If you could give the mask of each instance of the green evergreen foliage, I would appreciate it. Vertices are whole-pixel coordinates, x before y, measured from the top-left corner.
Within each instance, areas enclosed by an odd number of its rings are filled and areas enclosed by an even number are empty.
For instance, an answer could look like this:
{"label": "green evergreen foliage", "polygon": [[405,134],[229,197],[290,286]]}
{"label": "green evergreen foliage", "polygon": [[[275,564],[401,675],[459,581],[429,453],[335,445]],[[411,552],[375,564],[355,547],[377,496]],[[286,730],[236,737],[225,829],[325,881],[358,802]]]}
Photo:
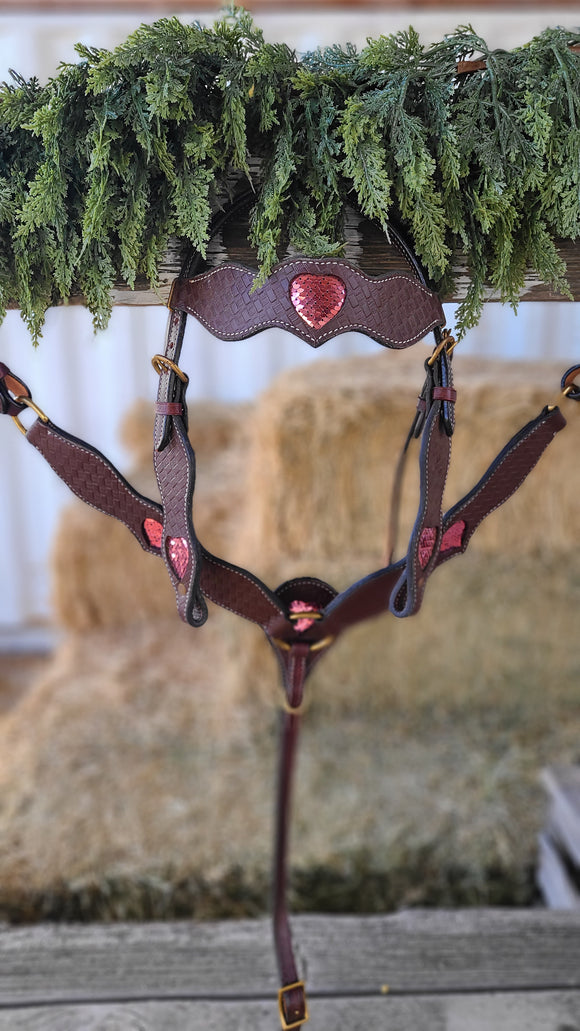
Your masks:
{"label": "green evergreen foliage", "polygon": [[[566,292],[565,270],[554,245],[555,238],[575,239],[580,231],[580,52],[580,34],[552,28],[513,52],[493,51],[467,26],[426,49],[414,30],[369,41],[362,51],[335,46],[299,57],[284,44],[267,44],[248,13],[234,6],[211,29],[169,17],[141,27],[112,52],[78,45],[78,63],[62,65],[46,86],[17,76],[0,90],[0,316],[8,303],[17,303],[36,341],[48,306],[82,290],[97,327],[107,324],[112,284],[120,276],[130,285],[142,274],[155,286],[156,270],[171,234],[185,239],[204,254],[213,213],[227,195],[234,174],[248,179],[256,194],[251,230],[261,266],[257,282],[263,282],[276,262],[283,232],[293,246],[311,257],[339,254],[343,245],[341,217],[345,204],[353,204],[387,230],[390,217],[403,221],[436,287],[445,288],[451,280],[454,251],[467,254],[471,286],[458,314],[460,333],[478,321],[486,283],[514,307],[528,267],[554,288]],[[458,75],[456,62],[475,56],[486,59],[485,69]]]}

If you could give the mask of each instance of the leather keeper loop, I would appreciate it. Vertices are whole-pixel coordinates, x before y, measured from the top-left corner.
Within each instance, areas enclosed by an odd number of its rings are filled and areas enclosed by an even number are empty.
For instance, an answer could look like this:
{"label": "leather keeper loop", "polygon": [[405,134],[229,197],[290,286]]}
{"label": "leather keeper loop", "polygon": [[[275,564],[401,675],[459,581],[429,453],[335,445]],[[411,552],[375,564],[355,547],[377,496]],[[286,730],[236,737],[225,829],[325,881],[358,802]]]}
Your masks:
{"label": "leather keeper loop", "polygon": [[453,403],[457,400],[457,391],[453,388],[449,387],[437,386],[433,388],[433,400],[445,401]]}
{"label": "leather keeper loop", "polygon": [[154,410],[157,415],[168,416],[182,416],[184,413],[184,405],[180,402],[155,402]]}

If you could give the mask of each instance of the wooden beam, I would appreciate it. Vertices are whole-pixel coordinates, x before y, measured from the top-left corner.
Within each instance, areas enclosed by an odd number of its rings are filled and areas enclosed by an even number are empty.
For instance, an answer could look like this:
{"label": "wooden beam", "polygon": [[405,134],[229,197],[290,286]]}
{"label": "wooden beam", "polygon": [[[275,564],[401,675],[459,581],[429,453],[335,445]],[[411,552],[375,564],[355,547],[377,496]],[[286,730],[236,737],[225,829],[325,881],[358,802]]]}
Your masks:
{"label": "wooden beam", "polygon": [[[388,916],[296,917],[293,921],[294,937],[301,964],[307,969],[311,995],[376,995],[386,983],[392,995],[497,991],[580,990],[580,914],[545,910],[469,910],[411,910]],[[148,999],[267,998],[277,988],[269,920],[244,920],[215,923],[178,922],[172,923],[89,925],[45,924],[0,930],[0,1007]]]}
{"label": "wooden beam", "polygon": [[[120,281],[116,283],[113,294],[113,304],[118,305],[152,305],[167,304],[172,281],[179,274],[184,254],[175,240],[159,265],[159,282],[157,290],[152,290],[144,279],[138,280],[133,291]],[[361,269],[371,275],[381,275],[400,267],[400,259],[387,248],[378,246],[369,240],[369,248],[362,255],[359,243],[351,242],[346,248],[345,257],[356,262]],[[560,241],[557,250],[567,265],[569,282],[575,300],[580,300],[580,245],[567,241]],[[525,277],[525,283],[520,295],[523,301],[546,301],[569,300],[553,292],[532,272]],[[465,298],[469,285],[469,271],[464,256],[458,255],[454,263],[456,282],[455,288],[444,296],[443,301],[456,302]],[[219,254],[215,253],[210,256],[209,266],[213,267],[223,260],[235,260],[252,267],[256,267],[255,256],[249,249],[232,246]],[[489,288],[486,300],[499,301],[498,293]],[[84,303],[81,295],[71,297],[71,303]]]}
{"label": "wooden beam", "polygon": [[[310,1021],[305,1027],[314,1031],[335,1027],[347,1029],[393,1028],[397,1031],[447,1031],[452,1028],[470,1031],[577,1031],[580,993],[563,991],[535,991],[530,993],[458,994],[449,995],[429,994],[419,997],[348,998],[314,999],[309,1003]],[[234,1031],[273,1031],[281,1026],[274,1000],[216,1000],[190,1001],[183,1000],[92,1004],[0,1010],[0,1031],[169,1031]]]}
{"label": "wooden beam", "polygon": [[[357,917],[297,917],[292,924],[301,966],[307,971],[312,1027],[396,1027],[401,1031],[442,1031],[451,1026],[473,1031],[494,1027],[501,1031],[557,1031],[564,1026],[577,1029],[580,1009],[580,914],[535,910],[469,910],[455,911],[409,911],[389,916]],[[193,923],[109,925],[43,925],[0,929],[0,1031],[95,1031],[105,1027],[110,1031],[187,1031],[214,1031],[233,1026],[239,1031],[269,1031],[276,1026],[276,982],[269,920]]]}

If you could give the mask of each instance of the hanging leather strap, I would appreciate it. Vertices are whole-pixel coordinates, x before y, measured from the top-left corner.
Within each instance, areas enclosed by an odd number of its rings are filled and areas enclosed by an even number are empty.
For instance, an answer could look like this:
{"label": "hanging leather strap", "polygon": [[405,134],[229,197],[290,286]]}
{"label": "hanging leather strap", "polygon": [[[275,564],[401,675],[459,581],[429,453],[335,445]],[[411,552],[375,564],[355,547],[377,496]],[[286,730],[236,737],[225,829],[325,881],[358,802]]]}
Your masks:
{"label": "hanging leather strap", "polygon": [[178,366],[185,328],[185,316],[173,311],[169,320],[164,357],[158,356],[159,383],[154,426],[154,466],[162,503],[163,521],[161,552],[176,594],[177,608],[182,620],[195,627],[203,625],[207,618],[207,608],[200,584],[201,562],[201,547],[195,532],[192,513],[192,505],[196,473],[195,454],[187,433],[187,409],[185,403],[185,392],[188,380]]}
{"label": "hanging leather strap", "polygon": [[420,470],[420,497],[417,517],[410,538],[405,566],[389,602],[390,612],[401,618],[414,614],[420,607],[428,577],[436,564],[442,538],[443,510],[443,496],[448,472],[451,450],[451,436],[454,426],[453,415],[447,411],[454,408],[455,394],[452,385],[451,362],[443,348],[435,361],[426,363],[427,376],[420,399],[423,406],[420,410],[420,416],[423,421],[422,440],[419,464]]}
{"label": "hanging leather strap", "polygon": [[272,910],[274,941],[281,986],[278,997],[280,1017],[283,1029],[298,1027],[309,1019],[304,983],[299,976],[293,948],[287,905],[287,886],[291,800],[303,700],[304,685],[308,672],[310,649],[306,643],[292,644],[287,654],[286,675],[284,679],[285,703],[281,719],[277,800],[275,815],[275,831],[272,896]]}

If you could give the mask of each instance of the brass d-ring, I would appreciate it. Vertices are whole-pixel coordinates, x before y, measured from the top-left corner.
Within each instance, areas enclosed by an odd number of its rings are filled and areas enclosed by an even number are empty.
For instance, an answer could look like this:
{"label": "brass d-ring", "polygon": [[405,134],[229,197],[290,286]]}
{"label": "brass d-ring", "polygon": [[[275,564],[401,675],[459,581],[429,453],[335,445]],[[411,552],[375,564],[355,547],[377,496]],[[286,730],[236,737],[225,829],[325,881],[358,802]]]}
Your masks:
{"label": "brass d-ring", "polygon": [[315,642],[310,645],[310,652],[317,652],[329,646],[333,643],[334,639],[334,635],[330,635]]}
{"label": "brass d-ring", "polygon": [[[14,398],[15,402],[31,409],[44,424],[49,423],[49,418],[30,397],[23,395],[19,395]],[[23,424],[20,421],[19,417],[13,415],[12,418],[15,423],[22,434],[26,435],[27,431]]]}
{"label": "brass d-ring", "polygon": [[186,386],[189,382],[189,378],[186,373],[181,370],[177,364],[165,356],[160,354],[155,354],[151,360],[151,363],[153,367],[158,374],[168,371],[173,372]]}
{"label": "brass d-ring", "polygon": [[448,329],[445,329],[441,340],[434,350],[427,362],[428,366],[431,367],[434,365],[436,360],[443,351],[448,355],[450,355],[456,346],[457,342]]}

